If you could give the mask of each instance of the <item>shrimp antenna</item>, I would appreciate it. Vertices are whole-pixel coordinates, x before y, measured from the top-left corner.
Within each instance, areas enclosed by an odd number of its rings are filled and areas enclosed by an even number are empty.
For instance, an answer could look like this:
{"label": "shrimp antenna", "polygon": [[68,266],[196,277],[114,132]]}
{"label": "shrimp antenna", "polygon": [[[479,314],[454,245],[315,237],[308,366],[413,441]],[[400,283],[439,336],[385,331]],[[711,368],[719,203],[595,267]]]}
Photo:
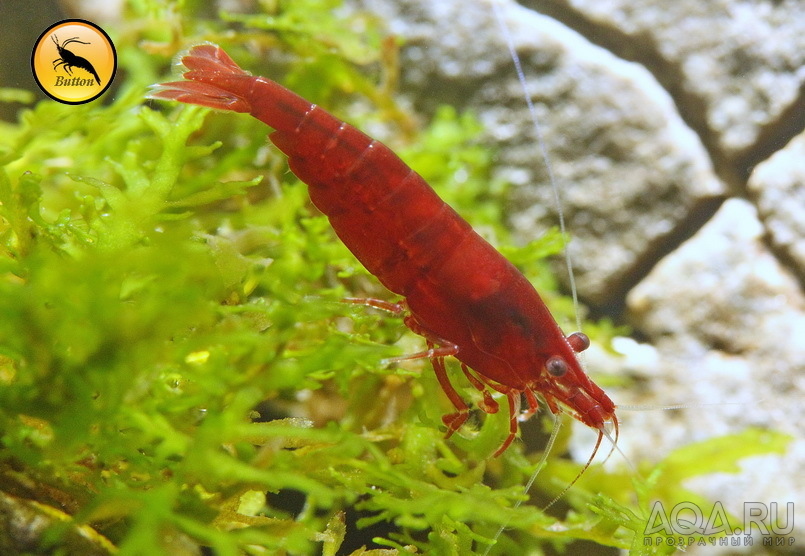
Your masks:
{"label": "shrimp antenna", "polygon": [[598,437],[594,448],[590,456],[582,469],[577,474],[571,482],[547,505],[542,509],[545,511],[563,497],[568,491],[588,469],[596,455],[604,436],[612,443],[612,447],[604,460],[605,463],[615,450],[623,457],[631,471],[638,476],[640,475],[630,461],[617,445],[619,434],[619,424],[617,419],[613,417],[613,424],[615,433],[613,437],[611,433],[602,425],[598,430]]}
{"label": "shrimp antenna", "polygon": [[[526,484],[524,489],[524,493],[528,493],[539,473],[547,463],[547,459],[554,445],[561,427],[561,420],[558,415],[552,414],[553,420],[553,425],[550,436],[546,444],[543,454],[538,463],[537,467]],[[518,500],[514,506],[514,510],[521,505],[522,500]],[[505,529],[502,527],[498,535]]]}
{"label": "shrimp antenna", "polygon": [[[713,402],[711,403],[695,403],[673,404],[663,404],[659,405],[645,404],[626,404],[624,405],[618,404],[618,409],[630,411],[644,411],[667,410],[672,410],[698,408],[714,406],[735,405],[745,405],[745,402]],[[761,404],[764,400],[758,400]]]}
{"label": "shrimp antenna", "polygon": [[548,503],[542,510],[545,511],[562,498],[568,491],[580,478],[586,471],[588,469],[597,453],[603,438],[606,434],[609,438],[608,432],[603,428],[599,430],[597,440],[593,450],[590,456],[585,464],[582,468],[576,475],[571,482],[566,485],[561,492]]}
{"label": "shrimp antenna", "polygon": [[[555,205],[558,217],[560,234],[567,239],[567,233],[562,202],[558,185],[548,153],[538,116],[529,92],[525,74],[510,31],[504,17],[498,0],[493,0],[492,5],[493,12],[507,46],[511,58],[524,96],[533,126],[542,161],[546,170],[552,188]],[[547,459],[559,433],[561,422],[558,415],[554,415],[554,425],[545,449],[536,469],[529,479],[524,488],[524,495],[529,492],[539,473],[547,463]],[[577,330],[581,331],[581,321],[577,289],[569,247],[569,238],[564,250],[566,266],[573,304]],[[598,440],[591,456],[580,472],[566,488],[543,509],[547,509],[562,497],[587,469],[595,456],[604,435],[613,440],[613,446],[616,446],[617,433],[617,421],[615,425],[616,431],[614,441],[606,430],[599,431]],[[498,530],[484,553],[487,556],[508,524],[503,524]],[[514,504],[513,509],[519,508],[523,500],[519,500]]]}
{"label": "shrimp antenna", "polygon": [[[550,436],[547,442],[542,455],[534,471],[527,482],[524,488],[523,493],[527,495],[534,483],[538,475],[547,463],[547,459],[550,454],[558,436],[561,426],[561,420],[557,414],[551,414],[553,420],[553,424]],[[484,551],[483,556],[487,556],[492,548],[508,525],[508,521],[497,530],[491,542]],[[524,499],[518,499],[511,509],[515,510],[523,503]],[[556,500],[551,502],[552,505]]]}
{"label": "shrimp antenna", "polygon": [[550,159],[537,113],[530,94],[520,58],[516,50],[512,35],[502,13],[499,0],[493,0],[492,5],[493,11],[507,45],[527,106],[533,126],[542,161],[547,173],[553,192],[554,202],[558,217],[560,233],[564,238],[568,238],[564,251],[569,284],[573,303],[577,330],[582,330],[577,289],[570,251],[570,240],[567,234],[566,229],[563,206],[560,191]]}
{"label": "shrimp antenna", "polygon": [[615,431],[614,439],[610,433],[610,432],[605,429],[601,429],[602,432],[612,444],[612,447],[606,457],[601,463],[601,465],[605,464],[614,452],[617,451],[624,460],[634,476],[640,477],[640,473],[623,451],[617,446],[618,435],[619,431],[617,419],[614,423]]}

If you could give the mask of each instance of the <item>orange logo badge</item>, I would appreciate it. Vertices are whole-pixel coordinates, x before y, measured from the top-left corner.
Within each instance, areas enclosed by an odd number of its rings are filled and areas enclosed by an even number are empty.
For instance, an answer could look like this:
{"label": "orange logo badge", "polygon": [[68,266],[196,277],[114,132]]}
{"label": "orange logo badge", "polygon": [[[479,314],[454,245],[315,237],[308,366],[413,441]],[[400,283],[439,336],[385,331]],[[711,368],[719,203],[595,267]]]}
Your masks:
{"label": "orange logo badge", "polygon": [[33,49],[31,61],[34,78],[43,92],[56,101],[68,104],[82,104],[94,100],[104,93],[111,84],[116,71],[117,57],[113,43],[107,34],[98,26],[85,20],[72,19],[59,22],[46,29],[38,39]]}

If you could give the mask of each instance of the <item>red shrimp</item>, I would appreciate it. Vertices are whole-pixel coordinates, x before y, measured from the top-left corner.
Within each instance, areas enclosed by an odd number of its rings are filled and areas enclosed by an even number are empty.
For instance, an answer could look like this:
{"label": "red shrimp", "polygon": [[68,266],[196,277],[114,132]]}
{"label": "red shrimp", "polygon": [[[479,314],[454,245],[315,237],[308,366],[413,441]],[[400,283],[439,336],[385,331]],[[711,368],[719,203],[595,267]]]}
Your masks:
{"label": "red shrimp", "polygon": [[384,145],[271,80],[244,72],[218,45],[204,44],[192,48],[182,59],[185,80],[156,85],[149,98],[175,100],[222,110],[247,112],[275,130],[268,137],[288,157],[290,169],[308,186],[312,203],[326,215],[339,238],[360,261],[384,286],[405,299],[396,304],[367,300],[370,304],[405,314],[404,324],[427,340],[428,351],[403,358],[429,357],[441,387],[457,411],[443,417],[448,437],[466,422],[470,409],[451,384],[445,370],[444,357],[456,357],[470,383],[484,394],[480,409],[493,414],[499,409],[488,389],[507,395],[511,430],[495,455],[503,453],[515,437],[522,393],[529,404],[523,416],[529,416],[538,410],[537,394],[555,415],[564,410],[599,433],[590,464],[611,421],[617,442],[618,426],[614,403],[584,372],[575,355],[590,345],[586,336],[580,333],[565,336],[532,284],[448,205],[438,197],[431,187]]}

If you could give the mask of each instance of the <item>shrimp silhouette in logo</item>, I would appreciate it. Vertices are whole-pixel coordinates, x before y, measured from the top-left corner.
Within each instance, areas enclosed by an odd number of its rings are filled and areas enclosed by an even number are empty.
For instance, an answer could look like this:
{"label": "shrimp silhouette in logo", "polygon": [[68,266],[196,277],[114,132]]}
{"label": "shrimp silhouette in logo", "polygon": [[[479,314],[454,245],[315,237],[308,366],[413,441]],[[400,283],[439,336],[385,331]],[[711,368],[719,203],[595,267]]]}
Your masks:
{"label": "shrimp silhouette in logo", "polygon": [[66,49],[67,44],[76,43],[88,45],[91,43],[80,41],[76,36],[65,41],[60,45],[55,34],[51,37],[56,46],[60,57],[53,61],[53,70],[62,65],[67,73],[72,76],[72,68],[77,67],[83,69],[92,75],[100,86],[101,80],[93,66],[87,59],[77,55],[71,51]]}

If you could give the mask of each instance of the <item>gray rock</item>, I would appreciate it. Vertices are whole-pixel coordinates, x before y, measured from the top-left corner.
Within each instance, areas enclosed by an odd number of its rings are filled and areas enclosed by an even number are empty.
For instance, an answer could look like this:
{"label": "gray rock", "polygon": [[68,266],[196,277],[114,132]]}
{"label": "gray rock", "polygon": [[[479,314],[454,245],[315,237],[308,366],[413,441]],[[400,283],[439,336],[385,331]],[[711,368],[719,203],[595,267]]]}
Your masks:
{"label": "gray rock", "polygon": [[770,252],[763,241],[764,230],[752,205],[745,201],[734,199],[726,202],[715,216],[699,233],[656,266],[648,277],[630,292],[627,299],[630,321],[645,334],[657,341],[672,342],[676,348],[695,355],[713,349],[732,354],[757,354],[763,357],[779,357],[784,330],[796,330],[796,316],[805,311],[805,302],[796,280]]}
{"label": "gray rock", "polygon": [[776,253],[784,260],[790,263],[800,278],[801,282],[805,282],[805,134],[800,134],[785,147],[755,169],[749,181],[749,190],[753,201],[757,206],[771,244]]}
{"label": "gray rock", "polygon": [[[684,118],[701,136],[714,158],[724,157],[740,164],[740,158],[753,158],[780,146],[780,136],[790,136],[796,120],[802,121],[803,85],[805,78],[805,21],[800,0],[765,2],[745,0],[677,0],[673,2],[658,0],[636,3],[632,0],[526,0],[524,4],[556,17],[575,28],[582,29],[594,40],[626,59],[637,61],[649,69],[671,94]],[[730,162],[717,160],[716,165]]]}
{"label": "gray rock", "polygon": [[[744,501],[781,501],[805,504],[805,493],[799,479],[805,475],[805,442],[801,425],[805,416],[805,297],[796,278],[770,253],[763,240],[764,230],[752,205],[745,200],[728,200],[703,229],[660,263],[627,297],[628,314],[636,327],[651,338],[657,356],[632,367],[629,372],[643,380],[641,393],[625,391],[613,395],[620,405],[665,405],[679,403],[691,406],[680,412],[657,411],[634,413],[621,411],[623,450],[639,461],[656,460],[672,449],[696,441],[741,431],[750,426],[789,433],[794,439],[785,455],[747,459],[742,473],[695,480],[696,491],[723,503],[726,509],[740,516]],[[625,353],[637,350],[633,345]]]}

